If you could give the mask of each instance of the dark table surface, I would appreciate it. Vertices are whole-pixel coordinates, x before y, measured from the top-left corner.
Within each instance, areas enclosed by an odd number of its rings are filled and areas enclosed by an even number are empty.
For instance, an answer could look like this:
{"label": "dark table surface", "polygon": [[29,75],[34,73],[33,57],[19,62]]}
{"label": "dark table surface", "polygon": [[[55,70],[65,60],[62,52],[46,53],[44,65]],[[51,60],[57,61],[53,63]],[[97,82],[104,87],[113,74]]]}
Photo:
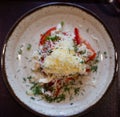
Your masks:
{"label": "dark table surface", "polygon": [[[26,12],[35,7],[45,3],[46,2],[27,2],[23,1],[25,2],[8,2],[0,3],[0,56],[2,52],[2,49],[6,35],[10,29],[11,27],[15,22],[21,16]],[[118,112],[120,105],[119,106],[120,98],[120,70],[117,75],[116,73],[115,79],[112,85],[106,94],[99,103],[96,104],[95,108],[90,111],[84,115],[82,116],[85,117],[116,117],[120,116]],[[87,3],[82,3],[76,2],[76,3],[89,9],[102,19],[103,22],[107,27],[112,35],[113,38],[119,55],[120,51],[120,15],[115,11],[114,10],[111,5],[107,4]],[[35,115],[25,109],[15,101],[8,91],[3,81],[2,72],[0,72],[0,117],[34,117]]]}

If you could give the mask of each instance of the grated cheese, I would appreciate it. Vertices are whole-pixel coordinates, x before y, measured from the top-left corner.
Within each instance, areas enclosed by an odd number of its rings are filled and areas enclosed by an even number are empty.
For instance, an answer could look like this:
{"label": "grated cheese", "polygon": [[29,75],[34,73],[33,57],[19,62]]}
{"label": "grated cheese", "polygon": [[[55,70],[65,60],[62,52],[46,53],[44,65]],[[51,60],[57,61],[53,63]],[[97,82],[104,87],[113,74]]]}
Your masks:
{"label": "grated cheese", "polygon": [[55,48],[51,54],[52,55],[47,56],[43,64],[44,68],[44,71],[49,74],[54,74],[58,76],[64,76],[64,75],[66,76],[72,74],[81,73],[79,74],[84,74],[86,71],[86,65],[83,63],[80,62],[83,61],[82,56],[81,58],[75,55],[74,49],[73,46],[73,41],[67,40],[62,40],[62,41],[58,43],[59,44],[55,46],[59,48]]}

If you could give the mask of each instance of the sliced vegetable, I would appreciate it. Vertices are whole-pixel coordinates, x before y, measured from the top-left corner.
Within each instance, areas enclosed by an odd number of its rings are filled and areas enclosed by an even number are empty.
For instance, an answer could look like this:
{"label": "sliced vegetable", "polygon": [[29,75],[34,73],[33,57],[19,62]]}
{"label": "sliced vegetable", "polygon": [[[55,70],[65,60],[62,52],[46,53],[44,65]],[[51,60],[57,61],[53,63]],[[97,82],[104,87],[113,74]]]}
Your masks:
{"label": "sliced vegetable", "polygon": [[91,46],[89,43],[84,40],[83,42],[86,46],[86,47],[92,51],[94,54],[95,52],[95,51]]}
{"label": "sliced vegetable", "polygon": [[90,72],[92,70],[90,69],[86,69],[86,72]]}
{"label": "sliced vegetable", "polygon": [[96,57],[96,52],[95,51],[89,43],[85,41],[81,42],[84,43],[86,45],[87,49],[91,50],[93,53],[90,57],[89,55],[87,62],[91,61],[92,60]]}
{"label": "sliced vegetable", "polygon": [[93,53],[90,57],[89,55],[89,59],[86,61],[88,62],[92,60],[96,57],[96,53]]}
{"label": "sliced vegetable", "polygon": [[78,28],[75,28],[74,30],[75,36],[75,40],[78,46],[80,43],[84,43],[88,49],[89,49],[94,53],[90,56],[89,57],[88,59],[87,62],[93,60],[96,56],[95,50],[92,48],[90,44],[81,38],[79,32]]}
{"label": "sliced vegetable", "polygon": [[57,29],[55,28],[57,27],[53,27],[51,28],[43,35],[42,36],[40,40],[39,45],[41,45],[45,44],[46,38],[46,37],[50,36],[51,32]]}
{"label": "sliced vegetable", "polygon": [[74,78],[73,78],[69,77],[71,78],[66,78],[66,83],[68,83],[70,81],[74,81]]}
{"label": "sliced vegetable", "polygon": [[80,44],[82,39],[81,38],[79,34],[79,32],[78,28],[75,28],[74,31],[75,36],[75,40],[78,46],[78,44]]}

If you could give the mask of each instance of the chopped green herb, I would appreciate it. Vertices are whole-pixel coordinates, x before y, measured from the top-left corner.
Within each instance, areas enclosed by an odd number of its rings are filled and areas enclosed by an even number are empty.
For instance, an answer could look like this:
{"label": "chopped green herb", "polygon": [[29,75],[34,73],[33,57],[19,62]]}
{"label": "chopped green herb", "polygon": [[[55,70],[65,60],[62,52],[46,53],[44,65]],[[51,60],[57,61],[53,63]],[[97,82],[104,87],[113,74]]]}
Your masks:
{"label": "chopped green herb", "polygon": [[105,55],[108,53],[105,51],[104,54]]}
{"label": "chopped green herb", "polygon": [[107,52],[105,50],[104,55],[104,57],[107,58]]}
{"label": "chopped green herb", "polygon": [[23,76],[23,81],[26,82],[26,78],[24,77]]}
{"label": "chopped green herb", "polygon": [[85,54],[86,52],[86,50],[82,51],[80,51],[80,54]]}
{"label": "chopped green herb", "polygon": [[70,87],[69,89],[68,85],[64,85],[64,91],[67,92],[67,91],[70,92]]}
{"label": "chopped green herb", "polygon": [[46,100],[47,101],[50,103],[54,101],[54,98],[50,97],[52,96],[46,95],[44,97]]}
{"label": "chopped green herb", "polygon": [[41,88],[42,89],[40,85],[38,84],[34,84],[31,88],[32,91],[34,95],[37,95],[42,94]]}
{"label": "chopped green herb", "polygon": [[22,50],[21,47],[18,51],[18,55],[19,53],[21,56],[22,52]]}
{"label": "chopped green herb", "polygon": [[79,87],[74,89],[74,94],[76,95],[80,94],[79,93],[80,88]]}
{"label": "chopped green herb", "polygon": [[65,94],[60,94],[62,95],[59,95],[56,99],[57,102],[61,102],[61,101],[65,100]]}
{"label": "chopped green herb", "polygon": [[47,40],[56,41],[59,37],[55,35],[56,36],[47,36],[46,38]]}
{"label": "chopped green herb", "polygon": [[78,49],[76,45],[72,46],[74,47],[74,51],[77,52]]}
{"label": "chopped green herb", "polygon": [[30,44],[27,45],[27,50],[29,51],[31,49],[32,45]]}
{"label": "chopped green herb", "polygon": [[50,85],[46,83],[44,86],[45,93],[47,91],[53,91],[54,90],[52,86],[48,86]]}
{"label": "chopped green herb", "polygon": [[80,61],[81,64],[85,63],[83,62],[85,61]]}
{"label": "chopped green herb", "polygon": [[96,72],[98,67],[97,65],[93,65],[95,66],[91,66],[91,71]]}
{"label": "chopped green herb", "polygon": [[52,50],[48,50],[48,53],[52,53],[53,51]]}
{"label": "chopped green herb", "polygon": [[32,79],[32,76],[28,76],[27,78],[28,80]]}
{"label": "chopped green herb", "polygon": [[29,97],[33,100],[35,100],[35,98],[33,97]]}
{"label": "chopped green herb", "polygon": [[62,20],[61,22],[61,26],[63,27],[64,26],[64,22]]}
{"label": "chopped green herb", "polygon": [[89,32],[89,28],[88,29],[87,27],[86,32]]}

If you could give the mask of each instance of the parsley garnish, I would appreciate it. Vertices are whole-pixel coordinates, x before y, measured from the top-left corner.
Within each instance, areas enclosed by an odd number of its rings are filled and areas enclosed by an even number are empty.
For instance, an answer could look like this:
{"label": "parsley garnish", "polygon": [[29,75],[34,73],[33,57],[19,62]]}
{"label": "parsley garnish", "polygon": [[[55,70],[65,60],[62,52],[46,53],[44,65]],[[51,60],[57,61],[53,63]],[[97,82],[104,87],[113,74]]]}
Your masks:
{"label": "parsley garnish", "polygon": [[82,51],[80,51],[80,54],[85,54],[86,52],[86,50]]}
{"label": "parsley garnish", "polygon": [[66,85],[64,85],[64,91],[67,92],[67,90],[70,94],[70,88]]}
{"label": "parsley garnish", "polygon": [[32,45],[30,44],[27,45],[27,50],[29,51],[31,49]]}
{"label": "parsley garnish", "polygon": [[97,65],[93,65],[95,66],[91,66],[91,71],[96,72],[98,67]]}
{"label": "parsley garnish", "polygon": [[74,94],[76,95],[80,94],[79,93],[80,88],[79,87],[74,89]]}
{"label": "parsley garnish", "polygon": [[106,51],[103,53],[105,58],[107,58],[107,52]]}
{"label": "parsley garnish", "polygon": [[83,62],[85,61],[80,61],[81,64],[85,63]]}
{"label": "parsley garnish", "polygon": [[23,81],[26,82],[26,78],[24,77],[23,76]]}
{"label": "parsley garnish", "polygon": [[62,20],[61,24],[62,28],[64,26],[64,22]]}
{"label": "parsley garnish", "polygon": [[32,91],[34,95],[37,95],[42,94],[41,88],[42,89],[40,85],[38,84],[34,84],[31,88]]}
{"label": "parsley garnish", "polygon": [[52,53],[53,51],[52,50],[48,50],[48,53]]}
{"label": "parsley garnish", "polygon": [[33,100],[35,100],[35,98],[33,97],[29,97]]}
{"label": "parsley garnish", "polygon": [[18,55],[19,53],[21,56],[22,52],[22,50],[21,47],[18,51]]}
{"label": "parsley garnish", "polygon": [[56,41],[59,37],[55,35],[56,36],[47,36],[46,38],[47,40]]}
{"label": "parsley garnish", "polygon": [[32,79],[32,76],[28,76],[27,79],[30,80]]}
{"label": "parsley garnish", "polygon": [[56,99],[57,102],[61,102],[61,101],[65,100],[65,94],[60,94],[62,95],[59,95]]}
{"label": "parsley garnish", "polygon": [[52,96],[46,95],[44,97],[46,100],[47,101],[50,103],[54,101],[54,98],[50,97]]}
{"label": "parsley garnish", "polygon": [[74,51],[77,52],[78,49],[76,45],[72,46],[74,47]]}

